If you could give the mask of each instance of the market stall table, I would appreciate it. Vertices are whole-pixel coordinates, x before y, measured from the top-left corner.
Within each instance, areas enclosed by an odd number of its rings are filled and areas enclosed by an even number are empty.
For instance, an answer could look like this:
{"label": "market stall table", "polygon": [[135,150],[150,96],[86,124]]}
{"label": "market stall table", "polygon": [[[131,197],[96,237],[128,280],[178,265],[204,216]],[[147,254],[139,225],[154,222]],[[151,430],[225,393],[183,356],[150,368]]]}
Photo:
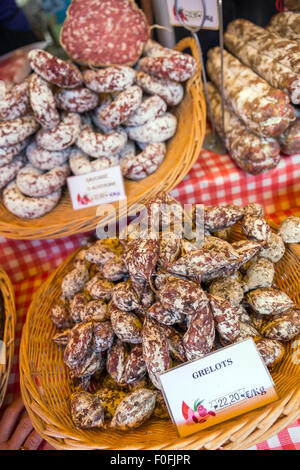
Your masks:
{"label": "market stall table", "polygon": [[[300,216],[300,154],[282,158],[278,167],[266,174],[254,176],[245,174],[235,166],[228,155],[217,155],[203,148],[197,161],[190,172],[178,186],[174,188],[171,194],[184,204],[202,203],[206,205],[219,205],[232,204],[245,205],[250,202],[258,202],[264,205],[267,218],[278,224],[288,216],[292,215]],[[17,319],[15,345],[15,353],[4,406],[12,402],[20,392],[18,355],[23,325],[25,321],[27,310],[34,294],[50,273],[60,265],[65,259],[69,255],[80,246],[81,240],[90,233],[49,240],[12,240],[0,237],[0,264],[9,276],[14,286],[16,301]],[[275,436],[250,448],[252,450],[300,450],[300,418],[295,423],[282,430]]]}

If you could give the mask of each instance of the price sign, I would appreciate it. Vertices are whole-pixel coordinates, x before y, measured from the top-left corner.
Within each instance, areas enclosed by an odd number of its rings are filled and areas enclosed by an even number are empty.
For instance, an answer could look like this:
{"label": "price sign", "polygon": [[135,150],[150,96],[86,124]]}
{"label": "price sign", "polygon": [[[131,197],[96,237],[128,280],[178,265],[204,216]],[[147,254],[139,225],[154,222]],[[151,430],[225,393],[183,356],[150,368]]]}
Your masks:
{"label": "price sign", "polygon": [[215,30],[219,29],[219,22],[218,5],[217,0],[178,0],[178,15],[176,11],[175,0],[166,0],[167,4],[170,24],[174,26],[182,26],[182,23],[188,27],[197,27],[203,23],[202,29],[206,29]]}
{"label": "price sign", "polygon": [[73,209],[76,210],[103,204],[124,200],[126,199],[124,184],[120,166],[117,166],[83,175],[69,177],[67,182],[72,203]]}
{"label": "price sign", "polygon": [[165,400],[170,414],[180,436],[183,437],[232,418],[272,402],[279,398],[271,376],[260,355],[252,338],[241,342],[222,348],[199,359],[173,368],[159,376]]}

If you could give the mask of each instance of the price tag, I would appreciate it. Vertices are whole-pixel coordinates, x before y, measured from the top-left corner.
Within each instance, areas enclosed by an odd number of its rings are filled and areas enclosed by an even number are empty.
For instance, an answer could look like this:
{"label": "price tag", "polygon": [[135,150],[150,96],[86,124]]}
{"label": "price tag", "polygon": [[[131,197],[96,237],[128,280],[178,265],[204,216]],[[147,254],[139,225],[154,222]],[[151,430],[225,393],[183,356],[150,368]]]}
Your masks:
{"label": "price tag", "polygon": [[[197,27],[201,24],[203,17],[204,13],[203,2],[205,1],[205,17],[202,29],[216,30],[219,29],[219,24],[218,5],[217,0],[201,1],[202,0],[178,0],[178,13],[182,22],[189,27]],[[168,9],[169,19],[170,24],[174,26],[182,26],[182,24],[178,18],[176,12],[175,4],[175,0],[166,0]]]}
{"label": "price tag", "polygon": [[0,341],[0,365],[5,365],[6,363],[6,347],[5,343],[1,340]]}
{"label": "price tag", "polygon": [[73,209],[76,210],[103,204],[119,201],[126,199],[124,184],[120,166],[116,166],[107,169],[83,175],[68,177],[67,182],[72,203]]}
{"label": "price tag", "polygon": [[273,380],[258,351],[252,338],[238,343],[225,347],[207,355],[202,358],[173,368],[159,376],[165,400],[171,417],[177,428],[179,436],[183,437],[232,418],[272,402],[279,398],[274,386]]}

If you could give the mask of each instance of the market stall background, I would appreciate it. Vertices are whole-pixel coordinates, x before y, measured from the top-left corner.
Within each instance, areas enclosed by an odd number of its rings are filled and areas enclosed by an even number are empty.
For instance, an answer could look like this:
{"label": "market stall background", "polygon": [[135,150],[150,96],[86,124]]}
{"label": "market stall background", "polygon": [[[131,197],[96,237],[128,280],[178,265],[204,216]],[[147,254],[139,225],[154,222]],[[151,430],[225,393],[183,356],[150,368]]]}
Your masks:
{"label": "market stall background", "polygon": [[[171,193],[176,198],[183,204],[203,203],[207,205],[218,205],[233,204],[244,205],[249,202],[258,202],[264,205],[267,217],[277,225],[288,216],[293,215],[300,216],[300,155],[295,155],[283,158],[279,166],[267,174],[258,176],[246,175],[234,165],[228,155],[218,155],[203,149],[195,165],[186,177]],[[26,240],[22,241],[0,238],[0,263],[10,277],[15,289],[17,316],[15,354],[3,408],[11,402],[20,394],[20,383],[18,355],[23,325],[25,321],[28,308],[36,291],[49,275],[56,268],[74,251],[79,247],[83,239],[94,233],[88,233],[50,240]],[[250,450],[300,450],[300,419],[290,426],[266,441],[256,444]]]}

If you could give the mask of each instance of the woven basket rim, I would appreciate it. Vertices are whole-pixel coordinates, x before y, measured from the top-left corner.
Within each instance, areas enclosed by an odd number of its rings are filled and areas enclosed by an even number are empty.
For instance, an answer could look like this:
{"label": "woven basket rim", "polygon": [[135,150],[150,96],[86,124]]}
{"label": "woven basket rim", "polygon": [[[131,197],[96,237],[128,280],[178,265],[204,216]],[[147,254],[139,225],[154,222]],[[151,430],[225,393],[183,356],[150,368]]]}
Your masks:
{"label": "woven basket rim", "polygon": [[[29,308],[22,335],[20,351],[20,375],[21,391],[25,406],[36,430],[57,449],[127,449],[136,450],[140,449],[183,450],[194,450],[203,449],[214,450],[220,448],[227,450],[244,450],[274,435],[295,421],[300,417],[300,388],[296,386],[289,389],[289,393],[273,403],[241,415],[185,438],[169,438],[166,432],[162,443],[155,446],[148,446],[146,441],[143,446],[140,442],[135,445],[114,443],[114,445],[104,444],[84,438],[84,433],[75,436],[70,428],[64,428],[64,424],[60,422],[53,416],[49,416],[49,411],[40,394],[40,390],[35,382],[34,377],[30,369],[30,361],[28,355],[28,348],[30,333],[31,318],[38,304],[41,294],[46,291],[56,278],[61,279],[60,275],[67,267],[79,249],[69,256],[62,265],[50,275],[45,285],[42,285],[35,295]],[[286,247],[293,255],[300,267],[300,257],[291,250],[290,246]],[[277,229],[276,225],[268,221],[274,231]],[[145,433],[149,435],[146,422]],[[166,422],[160,421],[161,425]]]}
{"label": "woven basket rim", "polygon": [[[183,101],[174,111],[182,122],[183,118],[182,114],[185,109],[189,110],[189,119],[184,128],[181,124],[174,137],[167,143],[167,154],[162,164],[155,173],[140,181],[134,181],[124,180],[127,196],[128,209],[139,203],[143,204],[153,197],[156,192],[165,191],[171,191],[187,174],[199,156],[205,134],[206,124],[206,104],[203,91],[200,60],[195,40],[191,36],[181,40],[174,48],[178,50],[190,49],[197,62],[197,69],[195,74],[186,84],[186,92]],[[0,235],[13,239],[46,239],[63,237],[94,230],[98,224],[104,224],[111,221],[111,217],[121,217],[125,215],[121,213],[122,209],[118,203],[114,203],[116,214],[107,217],[97,215],[97,206],[79,210],[73,210],[67,188],[65,186],[62,199],[53,211],[38,219],[26,220],[15,217],[6,210],[0,201]],[[178,141],[182,143],[178,147]]]}
{"label": "woven basket rim", "polygon": [[4,336],[3,340],[6,347],[6,365],[0,365],[0,408],[4,400],[12,365],[14,355],[15,345],[16,312],[14,291],[13,286],[6,272],[0,267],[0,291],[2,292],[5,309],[5,321]]}

